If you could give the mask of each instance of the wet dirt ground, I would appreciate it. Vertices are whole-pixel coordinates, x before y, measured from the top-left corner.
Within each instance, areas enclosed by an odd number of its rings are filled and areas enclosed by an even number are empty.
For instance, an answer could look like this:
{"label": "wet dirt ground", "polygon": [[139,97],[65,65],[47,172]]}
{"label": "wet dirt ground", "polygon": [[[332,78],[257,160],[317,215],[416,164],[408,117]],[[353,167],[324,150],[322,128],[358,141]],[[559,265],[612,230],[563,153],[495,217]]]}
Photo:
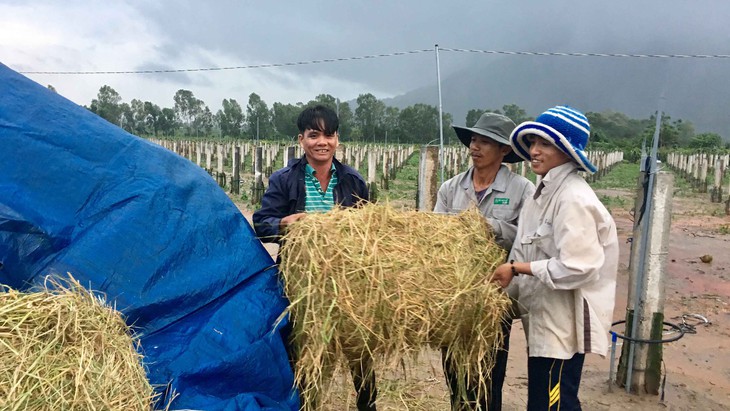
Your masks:
{"label": "wet dirt ground", "polygon": [[[730,410],[730,217],[724,214],[724,205],[710,203],[706,194],[692,194],[674,197],[665,277],[665,320],[680,325],[683,315],[699,314],[711,323],[703,326],[696,321],[695,333],[688,333],[678,341],[662,345],[665,381],[663,400],[661,395],[625,393],[625,389],[609,383],[609,359],[593,355],[587,355],[579,394],[585,410]],[[440,353],[425,348],[418,358],[380,374],[378,380],[379,395],[378,406],[379,410],[449,410],[448,398],[441,367]],[[507,376],[504,389],[504,410],[522,410],[526,409],[527,381],[525,340],[520,322],[513,326]],[[614,320],[624,320],[627,305],[629,240],[632,235],[632,216],[626,206],[611,210],[617,225],[621,245],[620,264]],[[339,373],[335,380],[331,398],[323,408],[329,410],[354,410],[354,393],[348,373]],[[608,195],[625,198],[627,204],[633,203],[632,192],[612,192]],[[712,262],[702,262],[700,256],[712,256]],[[620,355],[622,347],[620,341],[615,355]],[[273,253],[277,252],[275,247],[267,247]],[[243,210],[244,215],[250,216],[250,211]]]}

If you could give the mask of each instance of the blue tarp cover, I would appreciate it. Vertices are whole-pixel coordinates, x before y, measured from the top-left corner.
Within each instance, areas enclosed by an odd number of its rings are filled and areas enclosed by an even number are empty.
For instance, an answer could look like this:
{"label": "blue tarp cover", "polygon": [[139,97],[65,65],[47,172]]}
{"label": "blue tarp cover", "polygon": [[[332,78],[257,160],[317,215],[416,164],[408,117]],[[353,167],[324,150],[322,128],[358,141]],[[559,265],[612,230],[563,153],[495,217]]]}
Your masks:
{"label": "blue tarp cover", "polygon": [[230,410],[298,410],[298,398],[292,391],[293,377],[281,334],[282,323],[274,330],[274,323],[287,305],[273,262],[240,212],[206,172],[191,162],[163,148],[124,131],[70,101],[0,64],[0,283],[22,290],[42,284],[46,276],[73,276],[91,290],[103,292],[141,336],[141,347],[150,382],[162,391],[178,393],[171,409]]}

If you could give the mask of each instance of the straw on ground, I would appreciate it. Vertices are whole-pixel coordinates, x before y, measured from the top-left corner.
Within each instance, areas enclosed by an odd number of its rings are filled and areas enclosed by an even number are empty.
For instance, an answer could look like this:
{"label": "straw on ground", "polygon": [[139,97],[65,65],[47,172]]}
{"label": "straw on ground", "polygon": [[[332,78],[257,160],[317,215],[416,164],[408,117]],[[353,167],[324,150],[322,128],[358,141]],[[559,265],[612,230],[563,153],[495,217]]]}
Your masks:
{"label": "straw on ground", "polygon": [[119,313],[71,279],[67,287],[54,283],[53,290],[24,293],[5,287],[0,292],[0,410],[151,410],[153,391],[148,381],[129,328]]}

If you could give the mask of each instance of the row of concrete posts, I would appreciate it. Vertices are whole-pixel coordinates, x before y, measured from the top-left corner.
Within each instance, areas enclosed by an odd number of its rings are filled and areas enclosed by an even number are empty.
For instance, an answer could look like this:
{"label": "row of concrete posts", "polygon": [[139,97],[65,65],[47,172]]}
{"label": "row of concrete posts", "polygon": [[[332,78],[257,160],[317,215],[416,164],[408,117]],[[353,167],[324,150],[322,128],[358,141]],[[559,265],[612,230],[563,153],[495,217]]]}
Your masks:
{"label": "row of concrete posts", "polygon": [[730,215],[730,179],[728,179],[727,186],[723,188],[723,179],[730,175],[730,154],[692,153],[694,154],[678,153],[669,153],[667,156],[667,164],[677,175],[689,182],[692,189],[700,193],[710,193],[710,202],[721,203],[725,200],[725,210],[727,215]]}
{"label": "row of concrete posts", "polygon": [[[250,200],[251,204],[259,204],[265,190],[265,183],[281,157],[282,166],[303,155],[302,147],[275,143],[265,143],[257,145],[251,142],[235,142],[151,140],[193,161],[208,172],[222,188],[227,188],[231,194],[240,196],[244,174],[251,175]],[[415,152],[415,146],[405,145],[369,145],[341,144],[337,149],[336,158],[360,171],[367,170],[364,174],[373,199],[377,199],[379,190],[388,190],[390,183]],[[469,148],[458,146],[449,146],[444,148],[444,167],[440,167],[439,146],[422,146],[419,156],[419,167],[418,188],[415,202],[418,209],[432,211],[438,188],[443,180],[450,178],[466,169],[470,163]],[[602,176],[623,159],[623,152],[606,152],[597,151],[588,153],[589,159],[598,166],[598,173],[587,177],[591,181]],[[514,171],[526,176],[530,167],[523,162],[510,166]],[[250,173],[245,173],[248,164]]]}

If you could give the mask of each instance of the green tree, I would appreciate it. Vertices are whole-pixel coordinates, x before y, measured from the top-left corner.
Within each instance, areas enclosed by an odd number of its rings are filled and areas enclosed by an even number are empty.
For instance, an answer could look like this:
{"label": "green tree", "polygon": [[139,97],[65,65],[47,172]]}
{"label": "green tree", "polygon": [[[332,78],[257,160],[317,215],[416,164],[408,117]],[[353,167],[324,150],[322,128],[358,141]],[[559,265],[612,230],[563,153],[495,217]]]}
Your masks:
{"label": "green tree", "polygon": [[271,121],[271,113],[268,108],[267,104],[263,101],[259,95],[251,92],[246,110],[246,118],[245,122],[248,134],[252,139],[265,138],[269,138],[273,137],[273,129]]}
{"label": "green tree", "polygon": [[304,106],[307,107],[318,105],[323,105],[331,109],[336,112],[338,111],[338,100],[331,95],[327,94],[321,94],[317,96],[312,100]]}
{"label": "green tree", "polygon": [[316,105],[323,105],[331,109],[337,113],[340,125],[339,130],[340,137],[342,141],[356,141],[354,132],[355,132],[354,116],[351,108],[348,102],[342,102],[337,98],[329,94],[320,94],[312,100],[307,103],[304,107],[308,107]]}
{"label": "green tree", "polygon": [[147,115],[145,103],[140,100],[136,99],[132,99],[130,103],[131,115],[131,130],[130,132],[136,135],[141,136],[152,134],[148,130],[146,119]]}
{"label": "green tree", "polygon": [[626,150],[640,147],[646,129],[650,127],[653,134],[653,120],[647,119],[638,120],[630,118],[624,114],[612,111],[606,111],[602,113],[588,112],[585,114],[591,126],[591,132],[592,136],[589,142],[589,147],[595,147],[598,145],[605,148],[617,148]]}
{"label": "green tree", "polygon": [[365,140],[375,142],[377,137],[381,131],[384,118],[385,108],[385,104],[370,93],[359,95],[356,101],[357,105],[354,118],[356,125],[361,131]]}
{"label": "green tree", "polygon": [[172,108],[163,108],[157,121],[157,129],[165,136],[173,136],[178,128],[178,124],[176,118],[175,110]]}
{"label": "green tree", "polygon": [[690,140],[689,145],[690,148],[699,149],[720,149],[723,147],[723,143],[722,139],[720,135],[715,133],[702,133],[695,136]]}
{"label": "green tree", "polygon": [[338,98],[338,116],[340,125],[339,130],[339,134],[343,137],[344,141],[357,141],[356,138],[357,137],[354,133],[355,126],[354,121],[354,115],[352,110],[348,102],[340,102]]}
{"label": "green tree", "polygon": [[130,104],[124,103],[119,104],[120,113],[119,126],[129,133],[134,133],[134,114]]}
{"label": "green tree", "polygon": [[502,107],[503,114],[511,119],[515,124],[519,124],[532,118],[527,115],[526,111],[519,106],[515,104],[509,104]]}
{"label": "green tree", "polygon": [[399,121],[400,109],[396,107],[387,106],[384,111],[383,124],[382,123],[384,138],[386,143],[388,142],[393,143],[399,141],[398,136],[396,131],[399,127]]}
{"label": "green tree", "polygon": [[693,124],[689,121],[683,121],[682,119],[678,119],[675,124],[677,131],[678,145],[685,147],[689,145],[695,136],[695,129]]}
{"label": "green tree", "polygon": [[93,99],[90,106],[90,110],[99,116],[116,125],[120,125],[121,115],[122,111],[120,105],[122,99],[118,92],[108,85],[105,85],[100,88],[96,99]]}
{"label": "green tree", "polygon": [[468,127],[472,127],[486,110],[478,109],[470,109],[467,113],[465,126]]}
{"label": "green tree", "polygon": [[453,118],[452,114],[448,113],[443,113],[443,128],[444,144],[450,144],[453,142],[459,142],[458,138],[453,128]]}
{"label": "green tree", "polygon": [[196,98],[190,90],[179,89],[174,96],[174,111],[178,120],[185,128],[185,133],[188,135],[198,135],[200,130],[196,129],[201,125],[201,120],[198,119],[204,112],[205,105],[203,101]]}
{"label": "green tree", "polygon": [[[666,115],[662,117],[659,136],[659,147],[664,148],[675,148],[679,147],[679,134],[676,122],[672,123],[670,116]],[[641,139],[646,141],[647,146],[650,147],[652,143],[655,129],[656,120],[656,116],[652,115],[650,118],[650,124],[646,127],[641,135]]]}
{"label": "green tree", "polygon": [[190,90],[179,89],[175,94],[173,98],[174,102],[174,110],[178,120],[182,123],[186,125],[190,124],[191,120],[191,114],[197,101],[193,94]]}
{"label": "green tree", "polygon": [[434,106],[419,103],[405,108],[399,112],[399,128],[400,134],[398,138],[401,143],[407,143],[426,144],[430,142],[437,141],[440,137],[439,133],[438,114],[438,109]]}
{"label": "green tree", "polygon": [[146,133],[152,135],[156,137],[161,130],[162,111],[160,107],[148,101],[144,101],[144,108],[145,116],[144,120]]}
{"label": "green tree", "polygon": [[210,136],[212,133],[214,125],[214,116],[208,106],[204,104],[200,112],[196,117],[194,121],[194,128],[196,132],[196,136]]}
{"label": "green tree", "polygon": [[272,108],[272,122],[276,133],[280,138],[289,139],[295,138],[299,133],[296,121],[302,109],[301,105],[283,104],[275,101]]}
{"label": "green tree", "polygon": [[243,110],[240,104],[234,99],[223,99],[222,104],[222,109],[218,111],[218,121],[222,136],[227,136],[235,138],[241,137],[244,120]]}
{"label": "green tree", "polygon": [[[661,124],[659,147],[678,147],[680,144],[679,137],[679,133],[676,122],[671,122],[671,116],[663,116]],[[653,133],[653,127],[652,130]]]}

